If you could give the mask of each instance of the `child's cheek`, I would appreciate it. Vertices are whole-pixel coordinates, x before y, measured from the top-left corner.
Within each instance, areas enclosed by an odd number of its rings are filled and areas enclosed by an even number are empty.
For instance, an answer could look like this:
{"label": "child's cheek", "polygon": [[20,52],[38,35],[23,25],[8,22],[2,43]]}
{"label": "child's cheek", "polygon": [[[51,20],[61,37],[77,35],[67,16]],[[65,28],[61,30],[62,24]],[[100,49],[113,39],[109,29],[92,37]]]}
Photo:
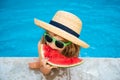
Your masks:
{"label": "child's cheek", "polygon": [[63,51],[65,47],[63,48],[57,48],[61,53]]}

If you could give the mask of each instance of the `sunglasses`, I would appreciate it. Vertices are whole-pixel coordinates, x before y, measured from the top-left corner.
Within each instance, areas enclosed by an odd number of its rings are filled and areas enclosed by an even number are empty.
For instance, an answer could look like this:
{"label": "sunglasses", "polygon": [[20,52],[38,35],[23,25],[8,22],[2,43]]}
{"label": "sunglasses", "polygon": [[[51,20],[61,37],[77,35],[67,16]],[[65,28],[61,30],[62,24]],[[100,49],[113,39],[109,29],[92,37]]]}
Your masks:
{"label": "sunglasses", "polygon": [[57,40],[49,35],[48,33],[44,33],[44,37],[46,41],[50,43],[54,42],[55,44],[58,48],[62,48],[72,43],[70,42],[64,42]]}

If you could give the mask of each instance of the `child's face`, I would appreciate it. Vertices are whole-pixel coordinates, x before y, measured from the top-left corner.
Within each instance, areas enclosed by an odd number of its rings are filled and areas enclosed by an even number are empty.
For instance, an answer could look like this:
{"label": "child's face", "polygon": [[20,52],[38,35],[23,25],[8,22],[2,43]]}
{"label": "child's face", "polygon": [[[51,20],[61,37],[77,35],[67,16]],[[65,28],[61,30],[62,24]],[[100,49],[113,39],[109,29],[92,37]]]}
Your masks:
{"label": "child's face", "polygon": [[[49,43],[49,42],[46,41],[47,45],[48,45],[52,48],[57,50],[61,52],[62,51],[63,51],[65,47],[61,48],[58,48],[55,44],[54,42]],[[64,42],[66,42],[65,39],[64,39],[61,37],[56,35],[56,34],[49,32],[48,33],[49,35],[57,40]]]}

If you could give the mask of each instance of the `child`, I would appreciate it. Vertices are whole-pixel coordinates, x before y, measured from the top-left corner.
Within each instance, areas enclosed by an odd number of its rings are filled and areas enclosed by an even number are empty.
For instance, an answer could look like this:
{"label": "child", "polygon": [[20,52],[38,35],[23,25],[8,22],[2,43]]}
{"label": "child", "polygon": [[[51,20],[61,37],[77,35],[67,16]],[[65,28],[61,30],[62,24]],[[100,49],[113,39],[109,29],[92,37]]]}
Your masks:
{"label": "child", "polygon": [[[89,46],[88,44],[79,39],[80,32],[82,27],[82,23],[80,19],[76,16],[71,13],[64,11],[58,11],[50,22],[51,23],[47,23],[37,19],[34,20],[36,25],[41,27],[45,29],[46,31],[43,36],[41,40],[38,44],[38,51],[41,56],[40,50],[40,46],[41,44],[45,44],[52,48],[57,50],[61,52],[64,56],[69,57],[78,57],[79,55],[80,46],[86,48],[90,47]],[[40,56],[39,60],[36,62],[31,63],[30,62],[29,67],[33,69],[37,68],[41,69],[40,70],[43,74],[47,74],[51,72],[50,71],[54,68],[58,68],[55,66],[51,66],[51,65],[47,63],[47,59],[45,59]]]}

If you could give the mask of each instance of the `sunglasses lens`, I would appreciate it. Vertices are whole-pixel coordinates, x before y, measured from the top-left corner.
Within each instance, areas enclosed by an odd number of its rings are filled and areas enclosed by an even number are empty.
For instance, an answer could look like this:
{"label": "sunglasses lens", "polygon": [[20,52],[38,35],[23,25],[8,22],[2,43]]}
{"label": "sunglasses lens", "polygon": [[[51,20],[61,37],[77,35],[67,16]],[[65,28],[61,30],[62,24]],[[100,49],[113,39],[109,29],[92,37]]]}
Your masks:
{"label": "sunglasses lens", "polygon": [[52,42],[52,38],[50,36],[46,35],[45,36],[45,40],[48,42]]}
{"label": "sunglasses lens", "polygon": [[62,42],[58,41],[56,41],[55,44],[58,48],[63,48],[64,46],[64,44]]}

